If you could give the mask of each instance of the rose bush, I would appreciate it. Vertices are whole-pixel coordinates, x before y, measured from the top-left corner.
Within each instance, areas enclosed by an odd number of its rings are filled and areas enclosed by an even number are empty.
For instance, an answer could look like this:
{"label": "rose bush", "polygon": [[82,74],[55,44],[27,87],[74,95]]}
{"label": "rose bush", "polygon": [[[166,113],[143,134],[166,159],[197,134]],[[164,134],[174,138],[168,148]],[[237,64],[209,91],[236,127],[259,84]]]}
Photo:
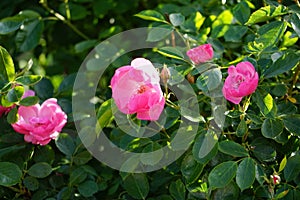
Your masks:
{"label": "rose bush", "polygon": [[[300,200],[300,113],[299,109],[300,95],[300,52],[299,48],[300,26],[300,8],[298,0],[290,1],[269,0],[257,1],[246,0],[234,1],[203,0],[199,1],[157,0],[147,1],[99,0],[33,1],[20,0],[16,1],[0,1],[0,113],[0,175],[0,199],[30,199],[35,200],[48,199],[115,199],[180,200],[267,199]],[[119,168],[100,162],[95,151],[105,160],[110,160],[114,163],[121,164]],[[35,91],[35,96],[22,97],[27,89]],[[121,149],[122,156],[116,156],[116,148]],[[171,165],[164,164],[166,160],[172,160]],[[108,150],[109,154],[99,154]]]}

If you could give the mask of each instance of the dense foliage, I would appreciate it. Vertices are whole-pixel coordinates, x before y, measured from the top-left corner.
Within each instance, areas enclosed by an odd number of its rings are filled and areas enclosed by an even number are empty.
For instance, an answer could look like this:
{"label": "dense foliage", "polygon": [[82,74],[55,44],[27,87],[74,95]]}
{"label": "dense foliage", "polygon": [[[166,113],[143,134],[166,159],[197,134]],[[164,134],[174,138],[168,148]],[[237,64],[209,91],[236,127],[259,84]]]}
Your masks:
{"label": "dense foliage", "polygon": [[[179,200],[214,199],[300,199],[300,83],[298,78],[300,70],[300,1],[216,0],[70,0],[44,0],[36,1],[16,0],[0,2],[0,145],[0,199],[119,199]],[[117,68],[126,66],[137,57],[147,58],[160,73],[161,85],[165,100],[164,109],[159,119],[152,122],[140,119],[135,114],[125,115],[119,111],[112,97],[111,80]],[[39,110],[34,125],[38,127],[47,123],[61,128],[47,131],[47,139],[23,139],[28,127],[25,121],[22,126],[26,131],[22,133],[14,127],[25,114],[26,107],[31,112],[50,100],[59,111],[67,114],[67,121],[62,130],[54,112],[51,116]],[[96,154],[102,151],[98,142],[104,134],[116,146],[134,155],[123,162],[119,169],[113,169],[109,163],[100,162]],[[241,89],[238,94],[227,93],[224,98],[224,82],[237,75],[248,76],[250,72],[256,81],[247,80],[245,86],[252,85],[251,89],[245,92]],[[195,60],[187,51],[204,44],[210,44],[213,49],[201,60]],[[135,37],[127,39],[112,36],[132,29]],[[154,167],[168,158],[174,161],[158,168]],[[93,108],[96,120],[87,112],[85,108]],[[25,91],[34,90],[35,95],[24,96]],[[146,38],[139,37],[142,30],[146,29]],[[165,152],[180,152],[174,156]],[[250,65],[248,72],[240,71]],[[152,45],[142,48],[148,41]],[[148,152],[157,152],[152,157]],[[78,104],[84,109],[78,111]],[[33,132],[44,133],[30,128]],[[101,79],[96,77],[101,71]],[[90,101],[83,101],[86,96]]]}

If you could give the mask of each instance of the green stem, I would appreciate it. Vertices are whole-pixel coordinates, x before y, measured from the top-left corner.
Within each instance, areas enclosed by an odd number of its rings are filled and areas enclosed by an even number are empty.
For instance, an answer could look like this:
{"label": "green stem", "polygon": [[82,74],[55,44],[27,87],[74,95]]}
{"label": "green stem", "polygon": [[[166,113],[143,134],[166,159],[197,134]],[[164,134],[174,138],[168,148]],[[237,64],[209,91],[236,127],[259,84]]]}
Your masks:
{"label": "green stem", "polygon": [[89,40],[89,37],[87,36],[78,29],[68,20],[62,15],[59,13],[58,13],[49,7],[47,3],[47,0],[40,0],[40,4],[49,12],[54,15],[57,19],[61,21],[71,28],[73,31],[86,40]]}

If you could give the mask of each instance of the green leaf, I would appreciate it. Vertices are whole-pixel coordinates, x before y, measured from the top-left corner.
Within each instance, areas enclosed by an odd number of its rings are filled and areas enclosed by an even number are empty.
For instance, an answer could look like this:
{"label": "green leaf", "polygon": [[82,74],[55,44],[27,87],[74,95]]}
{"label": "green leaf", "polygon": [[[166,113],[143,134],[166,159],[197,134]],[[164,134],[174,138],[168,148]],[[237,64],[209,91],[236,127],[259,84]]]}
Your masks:
{"label": "green leaf", "polygon": [[81,167],[77,168],[76,169],[71,171],[70,175],[69,184],[72,185],[76,185],[83,182],[87,177],[87,172]]}
{"label": "green leaf", "polygon": [[231,181],[229,184],[222,188],[219,188],[213,191],[212,194],[212,199],[217,200],[224,200],[239,199],[240,191],[238,187],[234,181]]}
{"label": "green leaf", "polygon": [[273,63],[263,74],[264,74],[266,78],[274,77],[275,76],[289,71],[298,63],[300,59],[298,55],[295,53],[291,51],[288,52],[284,54]]}
{"label": "green leaf", "polygon": [[298,37],[300,37],[300,15],[297,13],[293,13],[291,16],[290,20],[292,21],[290,22],[295,32],[297,33]]}
{"label": "green leaf", "polygon": [[86,7],[69,2],[67,5],[64,3],[60,4],[59,9],[60,13],[64,15],[64,16],[68,16],[66,14],[66,7],[68,7],[70,14],[71,21],[72,20],[78,20],[83,19],[88,15],[88,11],[87,11]]}
{"label": "green leaf", "polygon": [[23,75],[25,76],[21,76],[15,79],[16,82],[22,85],[29,85],[27,86],[33,85],[39,82],[42,78],[42,76],[38,75]]}
{"label": "green leaf", "polygon": [[0,47],[0,81],[4,81],[4,82],[8,81],[12,81],[14,79],[15,75],[15,70],[13,61],[10,55],[7,51],[6,49],[1,46]]}
{"label": "green leaf", "polygon": [[51,174],[52,170],[52,168],[48,163],[44,162],[41,162],[37,163],[33,165],[29,168],[28,173],[29,175],[34,177],[37,178],[44,178]]}
{"label": "green leaf", "polygon": [[249,156],[249,155],[246,149],[241,145],[233,141],[227,140],[219,143],[219,151],[221,151],[223,153],[236,157],[242,157]]}
{"label": "green leaf", "polygon": [[96,182],[94,181],[89,180],[84,182],[80,184],[79,183],[78,190],[79,192],[82,196],[87,197],[92,197],[94,193],[95,194],[98,190],[98,186]]}
{"label": "green leaf", "polygon": [[29,96],[23,99],[19,102],[21,104],[19,105],[26,106],[31,106],[36,104],[39,103],[39,98],[35,96]]}
{"label": "green leaf", "polygon": [[17,107],[15,107],[11,110],[10,111],[7,116],[7,122],[10,124],[16,123],[18,120],[18,111]]}
{"label": "green leaf", "polygon": [[296,136],[300,136],[300,115],[288,115],[283,118],[284,125],[287,130],[292,133],[298,135]]}
{"label": "green leaf", "polygon": [[247,33],[248,29],[246,26],[234,25],[230,25],[228,31],[225,33],[224,37],[226,41],[231,42],[240,42],[243,36]]}
{"label": "green leaf", "polygon": [[260,161],[269,162],[274,161],[276,157],[276,152],[274,148],[270,145],[270,141],[264,138],[259,138],[259,137],[255,139],[251,144],[254,148],[253,152],[255,157],[257,157]]}
{"label": "green leaf", "polygon": [[198,136],[195,140],[192,151],[194,157],[199,163],[204,164],[208,163],[217,153],[218,151],[218,139],[217,134],[216,134],[212,131],[209,130],[207,133],[203,133]]}
{"label": "green leaf", "polygon": [[209,92],[215,89],[221,84],[222,78],[222,74],[220,70],[221,69],[215,68],[206,71],[199,76],[196,81],[196,86],[201,90],[204,92]]}
{"label": "green leaf", "polygon": [[248,5],[245,1],[243,1],[239,3],[233,8],[233,14],[236,19],[242,24],[246,23],[248,20],[250,16],[251,12],[251,11]]}
{"label": "green leaf", "polygon": [[252,51],[256,51],[260,52],[268,48],[272,48],[280,41],[283,36],[287,26],[287,23],[283,21],[274,21],[260,27],[257,32],[258,36],[253,42],[248,43],[248,50]]}
{"label": "green leaf", "polygon": [[239,124],[236,130],[236,134],[238,137],[242,137],[247,133],[248,129],[248,127],[246,121],[243,119],[242,119]]}
{"label": "green leaf", "polygon": [[76,147],[74,142],[72,138],[69,134],[65,133],[60,133],[56,140],[55,139],[55,143],[57,147],[60,151],[66,155],[71,156],[74,152]]}
{"label": "green leaf", "polygon": [[185,17],[180,13],[171,13],[169,16],[170,22],[171,22],[173,26],[179,26],[183,24],[185,20]]}
{"label": "green leaf", "polygon": [[277,16],[283,15],[287,14],[288,10],[285,6],[281,5],[276,6],[269,6],[271,5],[263,7],[256,11],[252,13],[249,19],[246,24],[247,25],[255,24],[261,22],[267,21]]}
{"label": "green leaf", "polygon": [[12,32],[15,31],[20,28],[23,23],[24,19],[23,17],[17,16],[12,16],[14,17],[9,17],[5,18],[0,21],[0,34],[7,34]]}
{"label": "green leaf", "polygon": [[41,146],[37,147],[34,153],[34,155],[33,160],[38,163],[39,162],[45,162],[51,164],[52,164],[55,158],[55,153],[51,146],[49,145],[44,145],[46,146]]}
{"label": "green leaf", "polygon": [[185,186],[180,179],[176,180],[175,182],[171,182],[171,183],[169,187],[169,191],[172,197],[176,200],[184,200],[186,199],[185,196],[186,191]]}
{"label": "green leaf", "polygon": [[60,85],[59,84],[58,92],[60,96],[72,96],[74,81],[75,83],[76,75],[78,74],[74,73],[72,74],[70,74],[64,78]]}
{"label": "green leaf", "polygon": [[36,47],[39,43],[44,27],[44,23],[40,18],[36,18],[35,20],[29,21],[24,22],[24,23],[20,29],[17,33],[15,38],[16,44],[18,49],[23,52],[31,50]]}
{"label": "green leaf", "polygon": [[283,173],[284,171],[284,176],[286,180],[287,181],[291,181],[295,179],[300,173],[300,164],[299,166],[300,160],[300,155],[296,155],[289,158],[288,159],[285,167]]}
{"label": "green leaf", "polygon": [[54,88],[50,80],[46,78],[42,78],[38,83],[34,85],[34,91],[35,91],[37,96],[42,99],[44,100],[50,98],[54,97],[53,96],[53,92]]}
{"label": "green leaf", "polygon": [[167,46],[169,47],[164,47],[160,48],[157,50],[156,51],[164,56],[177,59],[182,60],[184,60],[184,56],[180,50],[176,47],[171,47]]}
{"label": "green leaf", "polygon": [[129,174],[124,181],[124,187],[126,191],[127,191],[129,195],[136,199],[145,199],[147,196],[150,190],[148,180],[145,174]]}
{"label": "green leaf", "polygon": [[277,107],[273,98],[270,94],[263,90],[259,89],[254,93],[255,102],[258,106],[259,107],[262,114],[267,117],[271,117],[271,118],[276,116],[277,111]]}
{"label": "green leaf", "polygon": [[92,155],[87,151],[82,151],[84,152],[81,152],[77,154],[73,157],[73,160],[76,165],[83,165],[85,164],[92,159]]}
{"label": "green leaf", "polygon": [[169,25],[162,25],[160,26],[152,27],[149,32],[147,36],[147,37],[146,41],[151,42],[156,42],[161,40],[165,38],[172,33],[173,29],[173,27]]}
{"label": "green leaf", "polygon": [[218,188],[222,188],[229,184],[236,174],[237,169],[237,165],[236,162],[232,161],[227,161],[220,164],[213,168],[213,170],[209,173],[208,180],[209,184],[212,189]]}
{"label": "green leaf", "polygon": [[264,177],[266,177],[266,173],[265,175],[264,170],[262,166],[258,164],[256,164],[255,167],[255,177],[259,184],[262,185],[263,185],[263,184],[265,181]]}
{"label": "green leaf", "polygon": [[281,120],[277,119],[266,118],[263,122],[261,132],[262,130],[262,135],[267,138],[271,138],[273,139],[277,137],[278,135],[282,133],[283,129],[283,124]]}
{"label": "green leaf", "polygon": [[254,183],[255,177],[255,164],[253,159],[249,157],[245,158],[244,158],[237,168],[236,177],[236,181],[239,187],[242,191],[250,187]]}
{"label": "green leaf", "polygon": [[22,26],[25,21],[30,21],[36,18],[40,17],[40,16],[37,12],[30,10],[25,10],[18,13],[18,14],[12,17],[8,17],[1,20],[0,23],[0,34],[7,34],[14,31],[18,29]]}
{"label": "green leaf", "polygon": [[146,165],[154,165],[158,163],[163,157],[164,155],[164,151],[163,153],[162,147],[159,143],[155,142],[152,142],[146,146],[143,150],[143,154],[141,154],[141,162]]}
{"label": "green leaf", "polygon": [[279,169],[278,172],[280,172],[285,168],[287,161],[287,159],[285,155],[284,157],[280,163]]}
{"label": "green leaf", "polygon": [[112,112],[112,99],[109,99],[101,104],[100,108],[99,108],[97,113],[98,123],[99,123],[101,128],[103,128],[107,126],[113,119],[114,118]]}
{"label": "green leaf", "polygon": [[188,154],[183,160],[181,164],[181,170],[182,174],[186,180],[188,184],[194,183],[198,178],[202,172],[205,165],[199,163],[194,159],[193,155]]}
{"label": "green leaf", "polygon": [[146,20],[161,22],[167,23],[164,18],[163,15],[156,11],[152,10],[146,10],[139,12],[140,13],[133,15],[135,16],[143,19]]}
{"label": "green leaf", "polygon": [[78,53],[84,52],[85,51],[93,47],[97,44],[97,40],[85,40],[87,41],[83,41],[76,44],[74,48],[75,48],[75,52]]}
{"label": "green leaf", "polygon": [[29,190],[34,191],[38,189],[39,187],[39,181],[35,178],[31,176],[28,176],[24,178],[23,183],[25,187]]}
{"label": "green leaf", "polygon": [[0,162],[0,185],[7,187],[13,186],[21,181],[22,173],[20,169],[16,164],[8,162]]}
{"label": "green leaf", "polygon": [[22,97],[24,93],[24,87],[22,86],[16,86],[7,93],[6,97],[9,102],[18,102]]}

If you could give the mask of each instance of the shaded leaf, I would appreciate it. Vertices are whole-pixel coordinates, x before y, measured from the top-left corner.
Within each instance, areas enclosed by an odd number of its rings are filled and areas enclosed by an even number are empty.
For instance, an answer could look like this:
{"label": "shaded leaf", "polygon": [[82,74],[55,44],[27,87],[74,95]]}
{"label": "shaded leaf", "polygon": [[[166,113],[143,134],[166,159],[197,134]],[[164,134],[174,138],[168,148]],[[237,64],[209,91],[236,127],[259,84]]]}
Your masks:
{"label": "shaded leaf", "polygon": [[31,176],[38,178],[44,178],[51,174],[52,170],[52,168],[48,163],[44,162],[38,162],[40,163],[36,163],[29,168],[28,173]]}
{"label": "shaded leaf", "polygon": [[237,169],[237,165],[236,162],[232,161],[227,161],[220,164],[213,168],[213,170],[209,173],[208,180],[210,187],[214,189],[215,188],[222,188],[229,184],[236,174]]}
{"label": "shaded leaf", "polygon": [[289,158],[288,159],[285,167],[283,171],[284,172],[284,176],[286,180],[286,181],[290,181],[296,178],[300,173],[300,164],[299,166],[300,160],[300,155],[296,155],[294,156],[293,156]]}
{"label": "shaded leaf", "polygon": [[250,187],[253,183],[255,179],[255,164],[253,159],[249,157],[245,158],[244,158],[237,168],[236,177],[236,181],[239,187],[242,191]]}
{"label": "shaded leaf", "polygon": [[187,199],[185,197],[185,193],[186,191],[185,186],[181,180],[179,179],[174,182],[171,182],[169,189],[169,191],[172,196],[175,200],[183,200]]}
{"label": "shaded leaf", "polygon": [[223,153],[236,157],[244,157],[249,155],[246,149],[241,145],[233,141],[227,140],[219,143],[219,151],[221,151]]}
{"label": "shaded leaf", "polygon": [[145,174],[130,174],[129,177],[128,175],[124,181],[124,187],[126,191],[127,191],[129,195],[137,199],[144,199],[146,198],[148,194],[150,189],[148,180]]}
{"label": "shaded leaf", "polygon": [[271,138],[273,139],[277,137],[278,135],[282,133],[283,129],[283,124],[281,120],[277,119],[266,118],[263,122],[261,132],[262,130],[262,135],[267,138]]}
{"label": "shaded leaf", "polygon": [[20,182],[21,181],[22,173],[20,169],[16,164],[9,162],[0,162],[0,185],[8,187],[12,186]]}
{"label": "shaded leaf", "polygon": [[267,79],[268,78],[273,77],[277,75],[281,74],[290,70],[298,63],[300,59],[298,55],[295,53],[291,51],[288,52],[284,54],[278,59],[263,73]]}
{"label": "shaded leaf", "polygon": [[150,29],[149,33],[148,33],[146,41],[150,42],[154,42],[159,41],[165,38],[172,33],[173,29],[173,27],[169,25],[163,25],[155,27],[154,27]]}

